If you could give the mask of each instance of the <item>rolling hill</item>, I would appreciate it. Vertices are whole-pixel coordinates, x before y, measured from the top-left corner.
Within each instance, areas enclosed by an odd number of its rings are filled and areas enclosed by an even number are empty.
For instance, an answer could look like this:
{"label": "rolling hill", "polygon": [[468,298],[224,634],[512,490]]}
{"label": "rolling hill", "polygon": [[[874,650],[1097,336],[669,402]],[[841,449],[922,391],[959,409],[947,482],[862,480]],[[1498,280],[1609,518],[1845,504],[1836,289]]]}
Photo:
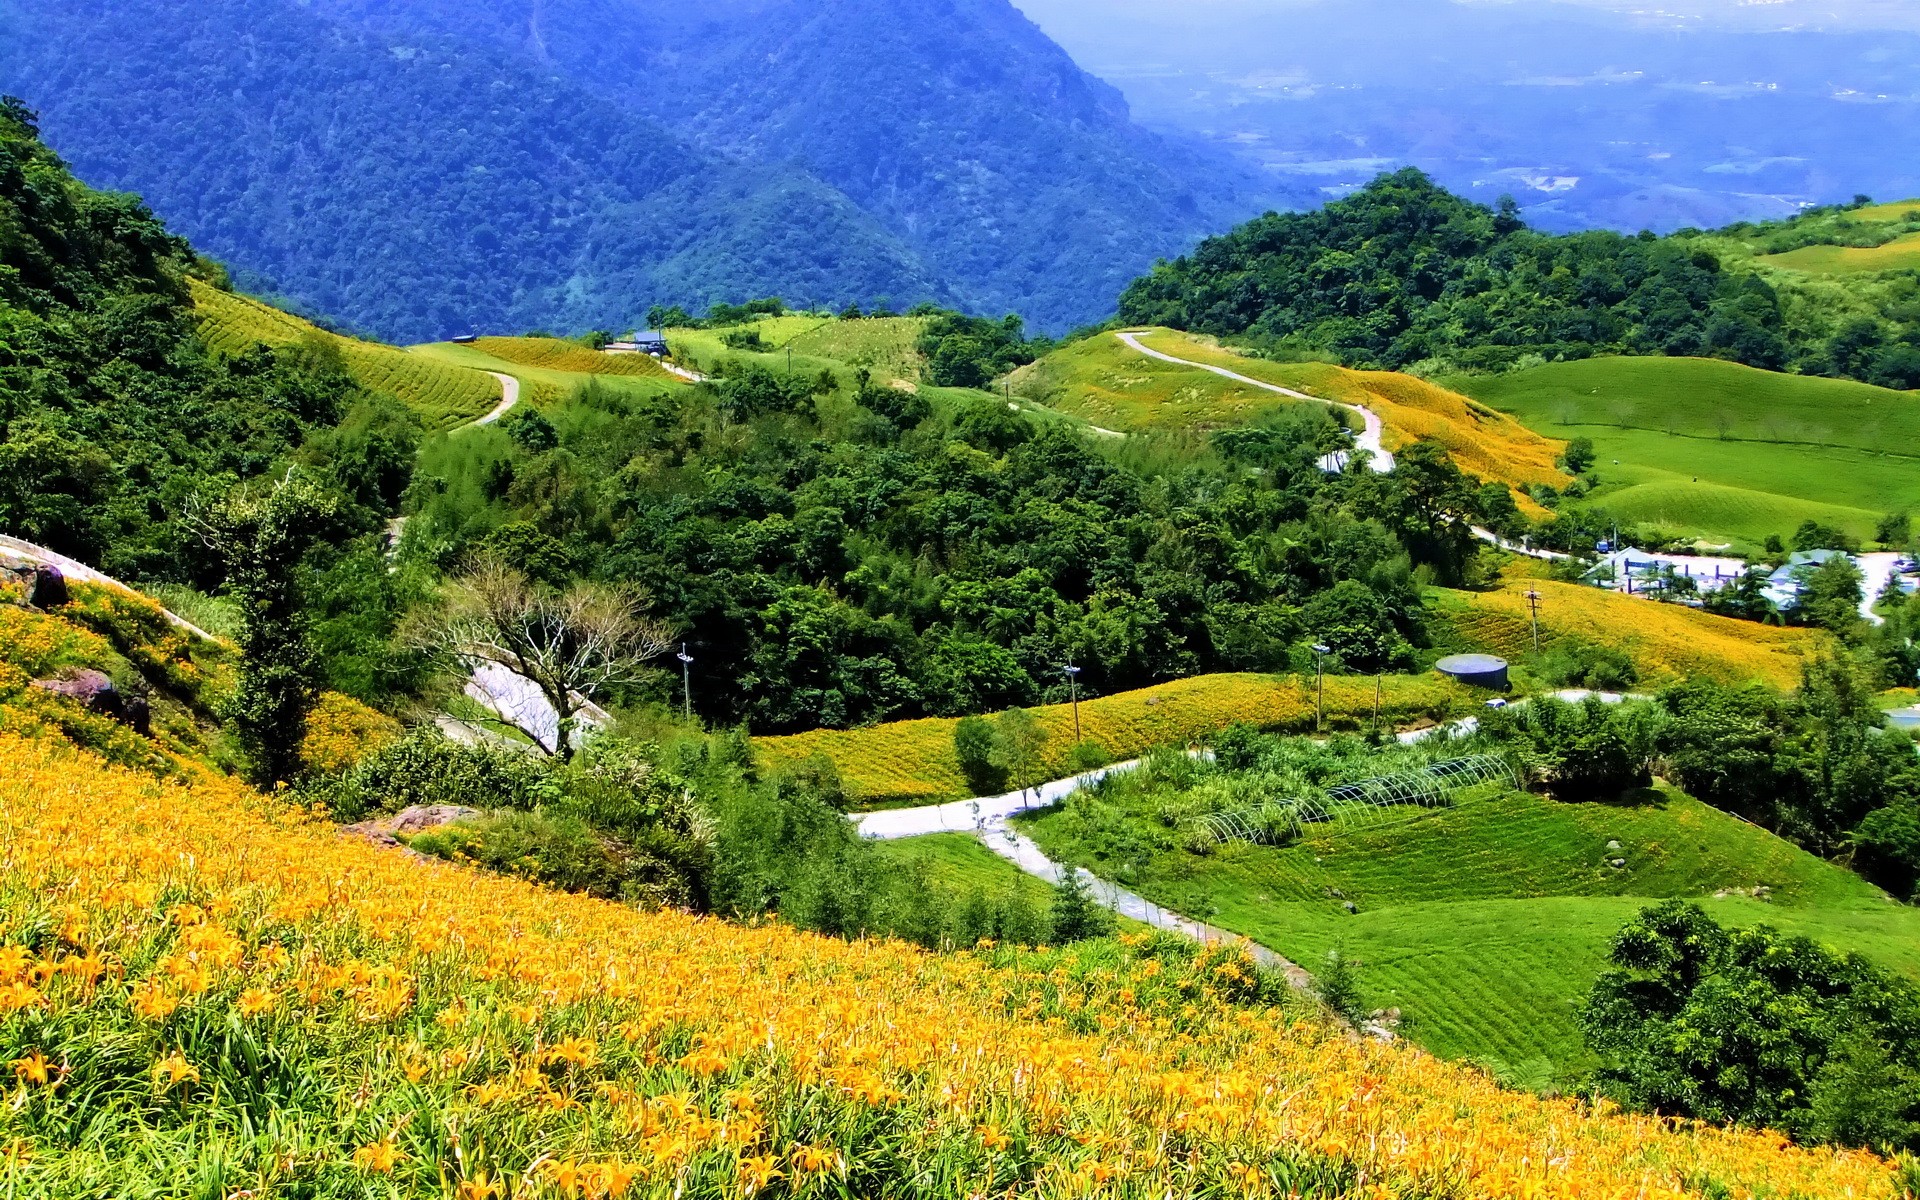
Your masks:
{"label": "rolling hill", "polygon": [[[1189,362],[1223,366],[1245,376],[1372,411],[1384,421],[1383,444],[1390,452],[1421,438],[1439,441],[1462,468],[1482,479],[1522,489],[1534,484],[1564,485],[1569,478],[1554,465],[1562,445],[1469,398],[1405,374],[1355,371],[1319,362],[1280,363],[1233,352],[1213,338],[1153,328],[1142,337],[1143,345]],[[1071,342],[1039,361],[1013,373],[1008,382],[1016,394],[1116,431],[1206,431],[1257,423],[1261,414],[1299,402],[1202,370],[1140,355],[1113,336],[1101,335]]]}
{"label": "rolling hill", "polygon": [[1847,381],[1780,374],[1706,359],[1618,357],[1554,364],[1502,375],[1448,378],[1445,384],[1552,437],[1592,437],[1602,486],[1584,501],[1621,517],[1725,541],[1756,545],[1770,534],[1788,536],[1804,520],[1814,520],[1869,539],[1879,515],[1920,505],[1920,396]]}

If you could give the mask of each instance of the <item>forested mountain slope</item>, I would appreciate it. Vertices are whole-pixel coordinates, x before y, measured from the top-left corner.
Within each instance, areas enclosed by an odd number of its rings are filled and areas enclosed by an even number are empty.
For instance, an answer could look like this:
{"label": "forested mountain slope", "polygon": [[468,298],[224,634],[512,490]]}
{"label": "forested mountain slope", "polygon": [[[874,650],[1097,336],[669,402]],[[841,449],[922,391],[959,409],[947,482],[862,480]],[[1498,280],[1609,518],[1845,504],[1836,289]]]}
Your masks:
{"label": "forested mountain slope", "polygon": [[479,327],[631,325],[654,299],[705,300],[775,292],[819,304],[889,296],[904,303],[944,295],[915,254],[833,189],[793,168],[722,163],[651,124],[507,54],[415,38],[406,44],[361,33],[290,0],[135,1],[21,0],[0,7],[0,85],[40,107],[48,139],[94,185],[136,191],[201,248],[233,264],[247,283],[389,340],[418,341]]}
{"label": "forested mountain slope", "polygon": [[436,0],[223,0],[191,5],[175,0],[11,0],[0,8],[0,83],[41,109],[50,140],[91,183],[141,192],[180,231],[242,271],[242,279],[390,340],[424,340],[476,326],[627,327],[655,301],[701,307],[773,292],[805,304],[935,299],[990,313],[1012,309],[1049,329],[1101,318],[1130,276],[1262,207],[1261,185],[1223,158],[1203,162],[1133,125],[1117,92],[1087,75],[1004,0],[731,1],[692,8],[646,0],[518,0],[481,10]]}
{"label": "forested mountain slope", "polygon": [[1872,211],[1819,210],[1788,223],[1734,226],[1713,234],[1687,229],[1664,238],[1593,232],[1557,237],[1528,229],[1510,202],[1495,210],[1451,195],[1418,170],[1382,176],[1359,193],[1310,213],[1263,216],[1140,278],[1121,299],[1122,319],[1219,335],[1244,335],[1269,348],[1330,353],[1350,366],[1499,371],[1520,363],[1621,353],[1716,357],[1762,368],[1849,377],[1897,389],[1920,388],[1920,274],[1895,259],[1887,270],[1821,278],[1781,261],[1794,246],[1892,246],[1920,226],[1903,211],[1871,221]]}

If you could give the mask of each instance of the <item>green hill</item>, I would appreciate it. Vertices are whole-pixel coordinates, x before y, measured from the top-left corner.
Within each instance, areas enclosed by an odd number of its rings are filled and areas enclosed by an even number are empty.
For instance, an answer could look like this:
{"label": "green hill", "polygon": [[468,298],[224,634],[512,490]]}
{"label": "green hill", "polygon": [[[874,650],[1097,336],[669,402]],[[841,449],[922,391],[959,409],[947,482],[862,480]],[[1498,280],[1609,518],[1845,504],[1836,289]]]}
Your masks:
{"label": "green hill", "polygon": [[1511,791],[1357,830],[1316,825],[1289,847],[1226,845],[1199,856],[1180,846],[1157,801],[1122,789],[1027,820],[1026,829],[1049,855],[1093,870],[1171,908],[1251,937],[1311,969],[1337,947],[1356,964],[1368,1006],[1403,1010],[1407,1035],[1445,1057],[1487,1056],[1511,1065],[1543,1059],[1563,1078],[1584,1066],[1584,1050],[1572,1016],[1602,965],[1608,940],[1640,907],[1660,897],[1699,897],[1723,923],[1770,923],[1920,977],[1920,911],[1896,904],[1858,878],[1759,829],[1668,789],[1638,793],[1617,804],[1570,804]]}
{"label": "green hill", "polygon": [[1589,436],[1595,444],[1602,487],[1587,501],[1628,520],[1644,521],[1714,539],[1758,542],[1770,533],[1788,534],[1804,520],[1815,520],[1869,538],[1879,514],[1920,506],[1920,396],[1848,381],[1774,373],[1709,359],[1612,357],[1554,364],[1502,375],[1448,378],[1447,385],[1558,439]]}

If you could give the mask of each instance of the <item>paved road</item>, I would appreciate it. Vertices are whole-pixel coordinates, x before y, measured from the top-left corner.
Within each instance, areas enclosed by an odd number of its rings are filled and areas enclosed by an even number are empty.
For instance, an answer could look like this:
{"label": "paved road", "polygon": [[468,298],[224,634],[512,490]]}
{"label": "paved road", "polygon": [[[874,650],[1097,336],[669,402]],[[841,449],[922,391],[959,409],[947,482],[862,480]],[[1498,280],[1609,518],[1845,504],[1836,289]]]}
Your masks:
{"label": "paved road", "polygon": [[1876,626],[1885,624],[1885,619],[1872,610],[1875,604],[1897,572],[1895,565],[1905,556],[1895,553],[1884,552],[1858,555],[1858,559],[1863,578],[1862,591],[1863,597],[1860,609],[1862,615],[1867,621]]}
{"label": "paved road", "polygon": [[521,382],[515,377],[503,373],[486,371],[502,385],[502,400],[493,410],[463,427],[467,428],[488,425],[501,419],[518,404],[521,394]]}
{"label": "paved road", "polygon": [[1384,473],[1394,470],[1395,459],[1382,445],[1384,426],[1381,418],[1366,408],[1330,400],[1252,378],[1221,367],[1180,358],[1148,347],[1140,342],[1138,333],[1122,332],[1116,335],[1122,342],[1141,354],[1158,360],[1203,370],[1251,386],[1295,399],[1330,405],[1352,411],[1361,417],[1365,426],[1364,432],[1356,436],[1356,444],[1371,454],[1370,465],[1375,472]]}

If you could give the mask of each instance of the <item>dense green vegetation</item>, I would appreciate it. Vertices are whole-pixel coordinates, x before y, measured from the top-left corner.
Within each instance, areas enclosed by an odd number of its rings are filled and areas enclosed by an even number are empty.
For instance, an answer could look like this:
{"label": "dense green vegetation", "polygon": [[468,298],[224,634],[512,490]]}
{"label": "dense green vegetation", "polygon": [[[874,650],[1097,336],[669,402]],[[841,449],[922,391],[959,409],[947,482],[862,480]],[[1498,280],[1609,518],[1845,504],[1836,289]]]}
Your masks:
{"label": "dense green vegetation", "polygon": [[1063,665],[1081,663],[1083,695],[1095,695],[1205,671],[1281,669],[1306,662],[1304,645],[1323,637],[1356,670],[1407,664],[1423,636],[1414,567],[1456,580],[1473,568],[1465,520],[1479,514],[1482,496],[1441,454],[1410,449],[1396,475],[1325,475],[1316,460],[1344,437],[1319,411],[1292,411],[1184,457],[1172,473],[1054,423],[1038,423],[974,392],[924,393],[798,364],[792,376],[747,358],[718,360],[711,383],[649,398],[591,387],[530,423],[467,431],[427,448],[408,541],[444,567],[490,545],[557,583],[574,574],[643,586],[659,614],[683,631],[698,665],[694,708],[722,722],[746,720],[761,734],[925,714],[962,715],[1065,696]]}
{"label": "dense green vegetation", "polygon": [[1314,212],[1263,216],[1140,278],[1121,298],[1122,320],[1246,338],[1276,353],[1330,352],[1351,365],[1436,372],[1504,369],[1530,362],[1619,354],[1717,357],[1757,367],[1859,379],[1893,388],[1920,388],[1920,288],[1911,277],[1858,297],[1827,285],[1795,291],[1791,279],[1722,261],[1752,256],[1743,243],[1723,245],[1691,231],[1664,238],[1596,232],[1556,237],[1527,230],[1510,203],[1495,211],[1448,194],[1419,171],[1407,169]]}
{"label": "dense green vegetation", "polygon": [[1645,911],[1614,938],[1609,957],[1616,968],[1601,976],[1580,1019],[1590,1042],[1605,1058],[1600,1089],[1640,1108],[1717,1123],[1733,1122],[1782,1129],[1802,1140],[1860,1146],[1890,1155],[1920,1147],[1920,986],[1882,971],[1858,955],[1837,956],[1805,938],[1784,936],[1769,928],[1727,931],[1695,904],[1673,901]]}

